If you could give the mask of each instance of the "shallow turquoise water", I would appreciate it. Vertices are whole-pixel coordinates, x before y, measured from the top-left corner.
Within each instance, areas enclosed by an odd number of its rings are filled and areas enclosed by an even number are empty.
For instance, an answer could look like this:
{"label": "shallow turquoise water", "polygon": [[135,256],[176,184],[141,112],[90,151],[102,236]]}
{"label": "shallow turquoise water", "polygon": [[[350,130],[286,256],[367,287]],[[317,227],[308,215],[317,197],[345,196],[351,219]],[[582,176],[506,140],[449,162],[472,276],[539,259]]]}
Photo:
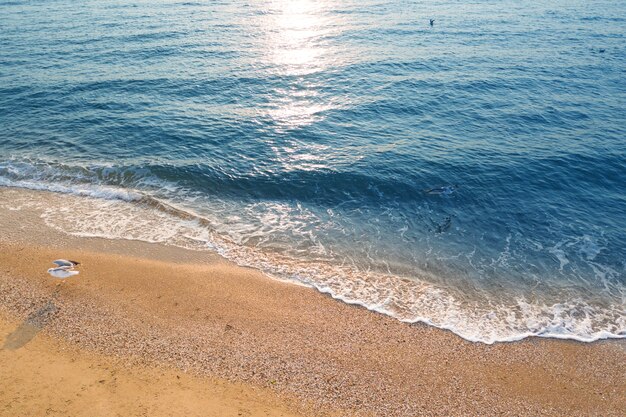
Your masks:
{"label": "shallow turquoise water", "polygon": [[618,1],[495,2],[487,1],[348,1],[146,2],[0,1],[0,185],[41,189],[77,195],[62,206],[46,208],[47,222],[69,233],[162,242],[200,250],[211,249],[276,276],[297,281],[407,321],[423,321],[449,329],[466,338],[486,342],[512,340],[534,335],[590,340],[626,336],[626,110],[626,3]]}

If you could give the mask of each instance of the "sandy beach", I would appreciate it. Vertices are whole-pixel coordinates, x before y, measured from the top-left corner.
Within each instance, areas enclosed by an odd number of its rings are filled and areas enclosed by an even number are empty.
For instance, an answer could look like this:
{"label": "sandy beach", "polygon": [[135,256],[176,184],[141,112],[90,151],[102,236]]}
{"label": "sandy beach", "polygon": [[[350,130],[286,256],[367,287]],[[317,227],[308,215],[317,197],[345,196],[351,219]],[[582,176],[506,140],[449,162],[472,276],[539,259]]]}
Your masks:
{"label": "sandy beach", "polygon": [[[274,415],[365,415],[388,416],[439,415],[624,415],[626,408],[626,352],[623,341],[603,341],[590,344],[535,338],[519,342],[488,345],[468,342],[451,333],[423,325],[410,325],[359,307],[348,305],[305,287],[273,280],[257,270],[239,267],[210,252],[198,252],[149,243],[68,236],[47,226],[36,209],[10,209],[14,193],[42,193],[0,189],[0,362],[0,415]],[[57,257],[80,261],[80,275],[61,282],[45,273]]]}
{"label": "sandy beach", "polygon": [[0,360],[2,367],[2,401],[0,416],[37,416],[42,415],[87,416],[134,416],[139,415],[162,416],[178,415],[193,416],[298,416],[282,404],[286,402],[267,389],[229,382],[215,378],[198,378],[177,370],[151,366],[131,365],[115,358],[81,350],[70,344],[40,334],[37,326],[12,321],[3,314],[0,320],[1,343]]}

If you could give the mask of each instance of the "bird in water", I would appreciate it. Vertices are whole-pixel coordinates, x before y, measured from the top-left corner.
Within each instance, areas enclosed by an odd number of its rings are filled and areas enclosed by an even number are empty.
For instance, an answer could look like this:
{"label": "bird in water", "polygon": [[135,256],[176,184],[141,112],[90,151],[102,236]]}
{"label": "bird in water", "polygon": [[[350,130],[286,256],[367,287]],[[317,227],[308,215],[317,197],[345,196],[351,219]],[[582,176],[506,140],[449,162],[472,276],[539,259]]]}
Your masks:
{"label": "bird in water", "polygon": [[429,19],[430,21],[430,25],[431,27],[434,26],[435,19]]}
{"label": "bird in water", "polygon": [[51,262],[58,267],[53,268],[49,268],[47,272],[53,277],[63,279],[79,274],[79,271],[74,270],[74,267],[80,265],[80,263],[75,261],[62,259],[58,259]]}
{"label": "bird in water", "polygon": [[458,188],[458,185],[445,185],[447,186],[437,187],[433,188],[424,190],[425,194],[449,195],[453,194]]}

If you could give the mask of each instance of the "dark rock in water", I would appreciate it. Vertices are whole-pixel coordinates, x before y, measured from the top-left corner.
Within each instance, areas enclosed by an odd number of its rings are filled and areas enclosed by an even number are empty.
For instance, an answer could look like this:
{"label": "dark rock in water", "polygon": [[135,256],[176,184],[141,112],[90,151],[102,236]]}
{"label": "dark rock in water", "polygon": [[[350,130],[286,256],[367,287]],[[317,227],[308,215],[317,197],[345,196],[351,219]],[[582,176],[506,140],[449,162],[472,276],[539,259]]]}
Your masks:
{"label": "dark rock in water", "polygon": [[449,230],[451,226],[451,217],[449,216],[447,216],[442,223],[436,226],[435,231],[437,233],[442,233]]}
{"label": "dark rock in water", "polygon": [[433,188],[424,190],[425,193],[429,194],[450,195],[454,193],[458,187],[457,185],[445,185],[447,186],[437,187]]}

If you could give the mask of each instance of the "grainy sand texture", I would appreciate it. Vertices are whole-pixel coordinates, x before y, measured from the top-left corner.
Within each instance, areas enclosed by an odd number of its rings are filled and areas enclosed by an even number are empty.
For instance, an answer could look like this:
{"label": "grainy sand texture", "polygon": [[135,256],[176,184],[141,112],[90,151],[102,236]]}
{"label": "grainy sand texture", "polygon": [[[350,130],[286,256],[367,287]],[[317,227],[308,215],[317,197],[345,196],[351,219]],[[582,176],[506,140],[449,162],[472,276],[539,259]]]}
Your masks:
{"label": "grainy sand texture", "polygon": [[72,345],[40,334],[37,326],[14,322],[3,315],[0,319],[0,345],[4,346],[0,352],[0,364],[2,371],[0,385],[0,416],[173,416],[251,416],[294,417],[298,415],[286,407],[281,399],[267,389],[242,384],[230,383],[216,378],[196,377],[177,370],[151,366],[130,365],[114,358],[79,349]]}
{"label": "grainy sand texture", "polygon": [[[423,325],[410,325],[359,307],[348,305],[305,287],[276,281],[255,270],[239,267],[211,253],[190,251],[148,243],[72,237],[46,227],[36,209],[8,210],[6,203],[0,211],[0,370],[0,415],[151,415],[361,415],[390,416],[443,415],[584,415],[621,416],[626,414],[626,352],[623,341],[606,341],[588,344],[535,338],[515,343],[488,345],[467,342],[451,333]],[[45,272],[58,257],[80,260],[80,275],[60,282]],[[9,200],[12,191],[0,189],[0,202]]]}

